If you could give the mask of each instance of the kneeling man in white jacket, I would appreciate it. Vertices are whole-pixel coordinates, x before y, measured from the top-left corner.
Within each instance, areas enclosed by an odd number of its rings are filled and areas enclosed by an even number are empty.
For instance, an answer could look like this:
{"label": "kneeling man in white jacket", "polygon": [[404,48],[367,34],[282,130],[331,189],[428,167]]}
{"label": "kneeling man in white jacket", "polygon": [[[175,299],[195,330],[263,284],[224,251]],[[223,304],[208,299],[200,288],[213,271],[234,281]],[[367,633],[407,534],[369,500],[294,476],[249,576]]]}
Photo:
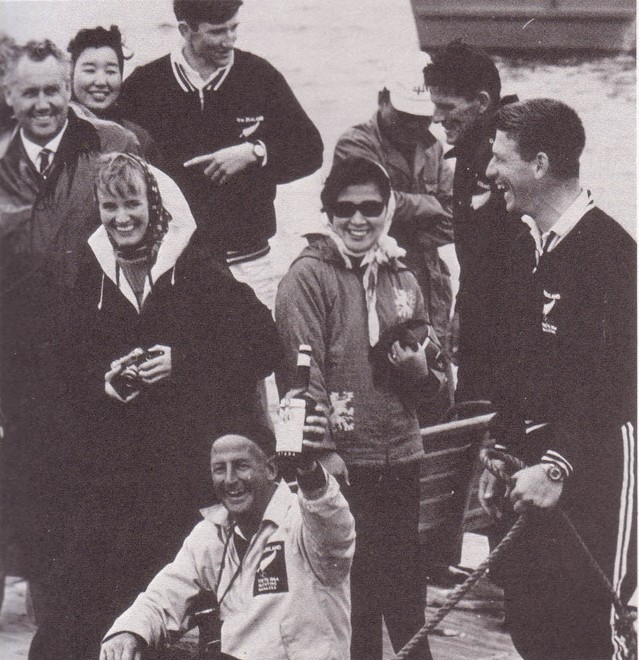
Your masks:
{"label": "kneeling man in white jacket", "polygon": [[[354,519],[335,479],[327,474],[311,453],[302,452],[297,471],[299,491],[294,495],[284,481],[277,481],[274,435],[267,429],[253,428],[230,432],[212,441],[211,466],[214,489],[220,503],[202,511],[204,518],[187,537],[175,560],[161,571],[127,611],[117,619],[103,641],[100,660],[138,660],[146,649],[153,650],[175,640],[191,626],[201,592],[213,592],[221,621],[221,651],[226,658],[248,660],[348,660],[350,652],[350,569],[355,543]],[[203,616],[216,616],[215,612]]]}

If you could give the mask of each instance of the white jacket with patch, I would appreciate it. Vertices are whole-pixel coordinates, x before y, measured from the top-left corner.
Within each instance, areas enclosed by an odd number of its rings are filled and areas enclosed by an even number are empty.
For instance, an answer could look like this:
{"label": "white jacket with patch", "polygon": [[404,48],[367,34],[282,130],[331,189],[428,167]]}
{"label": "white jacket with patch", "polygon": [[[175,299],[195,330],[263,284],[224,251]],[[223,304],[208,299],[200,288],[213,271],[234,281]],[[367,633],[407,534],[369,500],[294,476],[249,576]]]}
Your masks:
{"label": "white jacket with patch", "polygon": [[[283,481],[279,484],[265,512],[260,527],[251,541],[238,574],[221,604],[222,652],[242,660],[347,660],[350,656],[350,569],[355,543],[354,520],[336,481],[328,476],[328,485],[320,497],[311,500],[300,491],[295,496]],[[226,509],[220,504],[202,511],[205,519],[194,528],[173,562],[161,571],[127,611],[117,619],[105,638],[127,631],[139,635],[153,648],[184,633],[198,593],[218,587],[217,597],[221,599],[240,563],[233,540],[228,544],[221,581],[217,586],[226,541],[231,529]]]}

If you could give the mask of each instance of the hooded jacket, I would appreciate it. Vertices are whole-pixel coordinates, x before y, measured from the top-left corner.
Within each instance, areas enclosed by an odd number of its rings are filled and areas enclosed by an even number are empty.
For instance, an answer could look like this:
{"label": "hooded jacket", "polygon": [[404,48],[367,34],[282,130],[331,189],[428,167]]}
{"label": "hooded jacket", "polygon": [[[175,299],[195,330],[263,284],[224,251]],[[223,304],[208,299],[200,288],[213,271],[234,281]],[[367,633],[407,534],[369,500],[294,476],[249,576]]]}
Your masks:
{"label": "hooded jacket", "polygon": [[18,128],[14,133],[6,152],[0,161],[0,273],[3,349],[2,353],[3,391],[11,415],[21,406],[33,405],[34,388],[45,387],[42,397],[51,398],[53,380],[61,370],[54,347],[67,336],[74,300],[71,292],[80,269],[88,259],[86,240],[100,223],[94,192],[94,164],[100,154],[114,151],[139,152],[138,144],[131,133],[114,123],[81,119],[69,108],[67,127],[46,179],[40,175],[25,152]]}
{"label": "hooded jacket", "polygon": [[[295,261],[279,285],[275,312],[278,329],[285,351],[285,358],[278,376],[279,391],[285,391],[294,380],[296,355],[300,343],[312,346],[312,358],[309,394],[314,400],[331,407],[330,424],[331,439],[325,443],[325,447],[336,449],[350,465],[382,466],[416,460],[424,455],[417,418],[402,402],[397,394],[376,388],[373,382],[373,368],[369,356],[368,318],[364,288],[358,272],[347,266],[335,243],[328,235],[309,235],[310,244]],[[380,334],[390,327],[411,319],[426,318],[422,294],[414,275],[397,260],[379,267],[377,287],[377,308]]]}
{"label": "hooded jacket", "polygon": [[[105,416],[98,425],[93,424],[97,416],[82,415],[89,425],[89,442],[99,442],[95,449],[104,453],[104,463],[99,470],[143,469],[155,461],[158,470],[166,470],[168,479],[186,479],[188,484],[196,481],[196,471],[202,485],[209,482],[206,444],[197,440],[202,433],[209,437],[237,416],[245,414],[247,404],[253,401],[256,383],[274,370],[280,356],[280,347],[271,314],[258,300],[250,287],[237,282],[224,266],[217,264],[191,240],[195,227],[191,216],[173,213],[145,287],[141,310],[125,276],[121,274],[118,288],[115,254],[104,226],[99,227],[89,240],[93,261],[86,268],[75,291],[78,310],[69,363],[74,365],[75,396],[79,405]],[[112,361],[127,354],[136,347],[147,349],[157,344],[171,347],[172,376],[142,390],[137,398],[125,404],[111,399],[104,393],[104,377]],[[155,170],[160,190],[165,197],[167,177]],[[157,474],[148,474],[150,483],[161,482]],[[154,458],[157,452],[164,452],[161,461]]]}

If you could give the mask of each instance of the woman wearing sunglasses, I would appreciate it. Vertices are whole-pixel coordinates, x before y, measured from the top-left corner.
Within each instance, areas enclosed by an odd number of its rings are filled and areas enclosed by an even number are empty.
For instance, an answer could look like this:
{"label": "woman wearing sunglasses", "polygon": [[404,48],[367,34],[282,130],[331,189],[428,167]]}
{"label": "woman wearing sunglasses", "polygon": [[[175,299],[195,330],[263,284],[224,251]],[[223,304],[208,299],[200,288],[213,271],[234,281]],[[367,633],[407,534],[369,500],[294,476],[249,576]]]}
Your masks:
{"label": "woman wearing sunglasses", "polygon": [[[382,616],[386,623],[394,649],[399,650],[424,623],[424,593],[420,569],[418,531],[419,503],[419,462],[423,455],[419,426],[409,397],[431,396],[439,390],[441,380],[430,367],[423,348],[435,335],[421,337],[419,342],[383,341],[394,328],[427,319],[422,293],[414,275],[399,261],[405,252],[387,234],[394,209],[388,176],[378,164],[359,158],[334,164],[320,197],[328,219],[327,232],[307,236],[309,243],[280,283],[276,304],[276,322],[285,350],[284,365],[277,378],[281,393],[287,391],[294,379],[296,351],[301,343],[313,347],[309,396],[330,410],[330,425],[323,443],[313,443],[324,453],[320,460],[334,474],[340,477],[356,521],[357,543],[351,577],[353,639],[352,660],[382,659]],[[380,381],[374,354],[384,345],[382,360],[403,384],[401,392]]]}

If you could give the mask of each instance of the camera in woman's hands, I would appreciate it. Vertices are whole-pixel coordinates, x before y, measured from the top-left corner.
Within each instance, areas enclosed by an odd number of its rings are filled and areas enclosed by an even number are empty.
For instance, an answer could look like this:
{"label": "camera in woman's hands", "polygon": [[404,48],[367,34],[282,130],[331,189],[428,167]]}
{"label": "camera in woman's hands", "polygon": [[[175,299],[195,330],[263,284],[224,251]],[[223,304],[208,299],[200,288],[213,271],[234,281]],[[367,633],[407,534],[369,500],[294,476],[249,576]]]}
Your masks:
{"label": "camera in woman's hands", "polygon": [[113,377],[111,381],[111,385],[118,395],[123,399],[129,397],[133,392],[138,391],[143,387],[143,383],[139,375],[139,367],[154,356],[150,351],[144,350],[143,352],[130,357],[122,363],[120,372]]}

